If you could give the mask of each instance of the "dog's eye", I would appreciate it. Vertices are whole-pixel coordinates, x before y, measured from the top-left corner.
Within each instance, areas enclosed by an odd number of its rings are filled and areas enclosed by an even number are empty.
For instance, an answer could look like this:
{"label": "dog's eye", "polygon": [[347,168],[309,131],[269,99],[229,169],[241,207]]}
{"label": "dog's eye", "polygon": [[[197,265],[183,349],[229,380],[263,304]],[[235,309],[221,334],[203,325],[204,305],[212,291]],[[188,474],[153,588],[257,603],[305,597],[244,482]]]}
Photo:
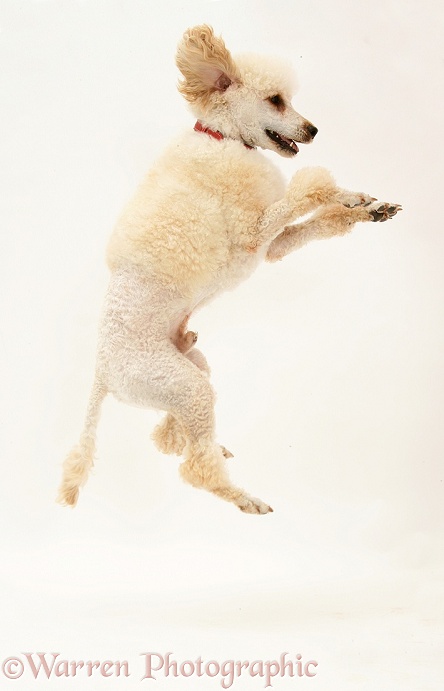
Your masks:
{"label": "dog's eye", "polygon": [[278,94],[275,95],[268,98],[269,102],[278,108],[283,108],[285,104],[283,98]]}

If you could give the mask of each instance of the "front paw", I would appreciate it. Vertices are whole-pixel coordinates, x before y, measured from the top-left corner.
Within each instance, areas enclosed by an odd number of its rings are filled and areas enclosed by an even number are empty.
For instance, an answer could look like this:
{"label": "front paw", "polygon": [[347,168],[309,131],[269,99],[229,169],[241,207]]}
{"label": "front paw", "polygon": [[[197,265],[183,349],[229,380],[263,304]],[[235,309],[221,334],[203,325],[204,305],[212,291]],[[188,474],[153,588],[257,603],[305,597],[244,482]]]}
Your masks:
{"label": "front paw", "polygon": [[400,211],[402,211],[402,206],[397,204],[384,203],[378,202],[374,202],[367,210],[370,216],[370,220],[374,222],[384,222],[392,218]]}
{"label": "front paw", "polygon": [[351,192],[343,189],[339,189],[336,195],[336,201],[349,208],[353,208],[359,206],[368,206],[377,199],[369,195],[364,193]]}

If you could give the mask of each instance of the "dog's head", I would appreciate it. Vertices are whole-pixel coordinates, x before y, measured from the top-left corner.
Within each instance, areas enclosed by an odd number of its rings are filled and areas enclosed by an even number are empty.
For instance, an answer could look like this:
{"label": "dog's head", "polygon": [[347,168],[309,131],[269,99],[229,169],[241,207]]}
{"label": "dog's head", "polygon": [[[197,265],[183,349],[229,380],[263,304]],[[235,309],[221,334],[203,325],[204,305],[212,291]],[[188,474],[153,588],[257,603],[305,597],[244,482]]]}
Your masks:
{"label": "dog's head", "polygon": [[283,156],[292,157],[299,151],[296,142],[311,143],[318,129],[293,109],[291,101],[295,88],[294,74],[288,65],[277,60],[254,55],[243,55],[234,60],[221,38],[215,37],[211,27],[204,25],[187,30],[177,50],[176,63],[184,78],[179,84],[179,90],[190,104],[194,114],[208,126],[218,130],[226,137],[237,139],[250,146],[273,150]]}

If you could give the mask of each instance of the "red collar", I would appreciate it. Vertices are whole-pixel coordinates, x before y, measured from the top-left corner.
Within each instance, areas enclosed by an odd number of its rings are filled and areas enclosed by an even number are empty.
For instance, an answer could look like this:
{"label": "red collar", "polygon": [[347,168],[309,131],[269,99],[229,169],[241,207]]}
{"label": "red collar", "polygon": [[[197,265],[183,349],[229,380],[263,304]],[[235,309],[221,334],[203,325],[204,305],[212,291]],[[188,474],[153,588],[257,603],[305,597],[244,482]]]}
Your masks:
{"label": "red collar", "polygon": [[[193,129],[198,132],[203,132],[216,139],[220,141],[225,138],[221,132],[212,130],[210,128],[206,127],[199,121],[197,121]],[[256,148],[249,145],[244,142],[242,142],[247,149],[253,149]]]}

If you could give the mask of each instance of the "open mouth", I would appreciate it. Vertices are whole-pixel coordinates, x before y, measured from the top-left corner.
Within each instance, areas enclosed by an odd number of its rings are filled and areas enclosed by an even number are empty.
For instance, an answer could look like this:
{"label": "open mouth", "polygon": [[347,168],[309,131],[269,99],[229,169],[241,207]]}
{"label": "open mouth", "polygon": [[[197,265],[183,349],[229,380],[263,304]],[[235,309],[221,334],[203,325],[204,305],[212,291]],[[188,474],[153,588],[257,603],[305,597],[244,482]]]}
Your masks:
{"label": "open mouth", "polygon": [[296,156],[299,150],[297,145],[295,141],[278,134],[277,132],[266,129],[265,131],[267,135],[272,141],[278,145],[281,150]]}

